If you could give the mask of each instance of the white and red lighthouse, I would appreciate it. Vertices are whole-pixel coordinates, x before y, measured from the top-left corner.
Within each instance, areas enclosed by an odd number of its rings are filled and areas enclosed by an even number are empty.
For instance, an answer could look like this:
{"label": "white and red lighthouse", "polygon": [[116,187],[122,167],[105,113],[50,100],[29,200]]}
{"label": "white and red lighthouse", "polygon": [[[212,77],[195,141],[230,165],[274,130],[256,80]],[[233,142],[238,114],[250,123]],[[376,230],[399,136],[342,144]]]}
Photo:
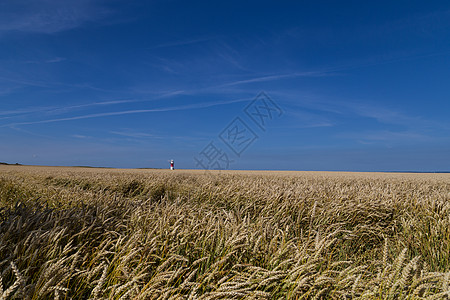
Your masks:
{"label": "white and red lighthouse", "polygon": [[170,170],[174,170],[174,161],[173,158],[170,162]]}

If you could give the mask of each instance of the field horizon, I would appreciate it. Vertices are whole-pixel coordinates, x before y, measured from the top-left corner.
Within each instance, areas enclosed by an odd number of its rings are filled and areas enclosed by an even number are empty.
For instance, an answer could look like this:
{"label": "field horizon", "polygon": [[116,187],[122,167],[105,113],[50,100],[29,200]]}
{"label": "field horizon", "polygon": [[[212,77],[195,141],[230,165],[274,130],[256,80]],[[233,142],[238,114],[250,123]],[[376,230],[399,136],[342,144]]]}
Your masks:
{"label": "field horizon", "polygon": [[[450,171],[429,171],[407,170],[393,170],[377,171],[345,170],[295,170],[273,169],[234,169],[216,170],[194,169],[189,169],[177,168],[172,171],[191,171],[198,172],[196,171],[209,172],[235,172],[233,171],[241,172],[239,171],[246,172],[246,171],[253,172],[321,172],[344,173],[388,173],[411,174],[449,174]],[[168,168],[145,167],[131,168],[126,168],[103,166],[99,166],[79,165],[81,166],[73,165],[68,166],[60,165],[32,165],[16,163],[10,163],[0,162],[0,166],[13,166],[17,167],[20,166],[27,167],[70,168],[104,169],[131,170],[171,170]]]}

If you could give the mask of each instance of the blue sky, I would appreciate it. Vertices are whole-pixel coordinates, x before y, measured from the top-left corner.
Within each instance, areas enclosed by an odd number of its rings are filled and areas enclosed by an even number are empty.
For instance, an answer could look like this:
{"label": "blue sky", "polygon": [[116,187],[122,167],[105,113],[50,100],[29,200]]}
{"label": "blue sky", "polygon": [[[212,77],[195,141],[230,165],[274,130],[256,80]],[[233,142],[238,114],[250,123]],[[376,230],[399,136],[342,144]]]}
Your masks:
{"label": "blue sky", "polygon": [[[175,168],[202,168],[195,159],[208,153],[208,145],[229,159],[226,167],[233,169],[326,170],[363,171],[403,170],[436,171],[450,170],[450,3],[446,1],[271,1],[105,1],[8,0],[0,2],[0,162],[46,165],[83,165],[131,168],[144,167],[168,168],[170,159],[175,159]],[[266,103],[277,105],[281,110],[267,118],[263,129],[244,110],[263,90],[267,96]],[[256,136],[236,154],[220,133],[230,133],[236,117]]]}

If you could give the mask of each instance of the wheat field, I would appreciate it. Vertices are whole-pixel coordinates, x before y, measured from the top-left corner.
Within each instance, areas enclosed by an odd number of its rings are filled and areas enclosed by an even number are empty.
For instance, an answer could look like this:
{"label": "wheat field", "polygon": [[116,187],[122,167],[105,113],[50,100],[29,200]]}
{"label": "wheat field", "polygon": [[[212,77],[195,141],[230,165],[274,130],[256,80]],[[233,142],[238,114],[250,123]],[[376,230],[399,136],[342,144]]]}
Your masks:
{"label": "wheat field", "polygon": [[231,171],[213,172],[181,170],[129,170],[51,167],[0,166],[0,299],[448,299],[450,295],[450,174],[419,174]]}

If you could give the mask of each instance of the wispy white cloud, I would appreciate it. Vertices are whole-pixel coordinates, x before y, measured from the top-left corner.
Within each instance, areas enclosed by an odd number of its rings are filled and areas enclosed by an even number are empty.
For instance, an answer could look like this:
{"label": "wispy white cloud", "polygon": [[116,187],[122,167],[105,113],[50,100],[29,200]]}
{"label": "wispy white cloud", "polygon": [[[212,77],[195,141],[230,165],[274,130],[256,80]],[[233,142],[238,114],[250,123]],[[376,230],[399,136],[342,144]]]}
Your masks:
{"label": "wispy white cloud", "polygon": [[374,132],[365,134],[364,137],[365,140],[382,141],[388,141],[409,140],[426,140],[431,138],[427,136],[416,132],[410,132],[406,131],[402,132],[386,131],[380,131],[378,132]]}
{"label": "wispy white cloud", "polygon": [[[40,80],[30,79],[26,78],[10,77],[4,77],[0,76],[0,80],[4,82],[8,82],[16,84],[20,86],[27,86],[40,87],[47,88],[53,86],[47,82]],[[17,89],[17,87],[14,88]]]}
{"label": "wispy white cloud", "polygon": [[212,38],[204,37],[200,37],[198,38],[184,39],[175,41],[171,41],[166,43],[161,43],[149,48],[150,49],[166,48],[171,47],[185,46],[188,45],[200,43],[209,41]]}
{"label": "wispy white cloud", "polygon": [[60,114],[70,112],[77,109],[98,106],[106,106],[133,102],[137,102],[140,100],[116,100],[114,101],[95,102],[84,104],[68,106],[63,107],[53,106],[38,107],[22,108],[14,110],[0,111],[0,116],[11,116],[24,115],[32,113],[58,113]]}
{"label": "wispy white cloud", "polygon": [[41,0],[36,1],[22,0],[16,0],[2,5],[2,12],[0,12],[0,33],[19,32],[25,32],[44,33],[48,34],[55,33],[75,28],[81,26],[90,21],[94,20],[98,20],[103,18],[112,12],[94,1],[83,0],[73,1]]}
{"label": "wispy white cloud", "polygon": [[4,116],[17,115],[32,113],[41,112],[53,109],[55,109],[55,107],[37,107],[35,108],[24,108],[13,110],[8,110],[0,111],[0,116]]}
{"label": "wispy white cloud", "polygon": [[415,129],[416,131],[421,130],[433,129],[450,130],[450,125],[448,122],[426,119],[419,115],[411,115],[393,108],[372,104],[367,101],[363,104],[362,102],[359,103],[343,102],[342,105],[347,107],[348,111],[363,117],[374,119],[382,124],[393,125],[398,125],[411,130]]}
{"label": "wispy white cloud", "polygon": [[[448,137],[450,130],[450,123],[445,120],[431,119],[417,113],[413,113],[396,105],[397,101],[387,104],[381,101],[377,102],[372,99],[343,99],[324,95],[295,93],[295,91],[290,90],[272,93],[278,98],[284,99],[286,115],[291,115],[298,123],[298,127],[302,127],[303,123],[310,124],[329,124],[333,126],[336,137],[349,140],[363,144],[397,145],[403,143],[441,142]],[[366,125],[356,126],[349,130],[348,125],[355,124],[354,121],[369,124],[371,131],[365,130]],[[309,117],[310,113],[318,118]]]}
{"label": "wispy white cloud", "polygon": [[63,114],[72,112],[77,110],[82,109],[99,106],[109,106],[122,104],[143,102],[154,101],[160,99],[168,98],[177,96],[184,93],[183,91],[164,91],[155,94],[151,99],[129,99],[117,100],[94,102],[88,103],[75,105],[65,106],[50,106],[38,107],[22,108],[14,110],[8,110],[0,111],[0,116],[9,116],[4,118],[10,118],[14,116],[24,115],[36,113],[43,114]]}
{"label": "wispy white cloud", "polygon": [[84,135],[77,134],[74,134],[70,136],[78,139],[85,139],[89,138],[88,136]]}
{"label": "wispy white cloud", "polygon": [[340,119],[344,116],[349,116],[374,120],[380,124],[389,126],[396,125],[404,129],[415,130],[439,129],[444,130],[450,130],[450,123],[442,120],[432,120],[417,114],[413,114],[395,105],[396,101],[392,101],[392,105],[387,104],[383,104],[372,99],[345,99],[327,96],[328,95],[306,94],[302,94],[303,91],[297,92],[290,90],[285,92],[275,91],[272,94],[284,99],[292,109],[293,112],[300,111],[304,109],[309,110],[325,113],[331,118],[335,118]]}
{"label": "wispy white cloud", "polygon": [[248,72],[252,72],[248,68],[244,66],[245,62],[246,61],[242,59],[240,52],[235,49],[228,43],[222,40],[217,40],[218,44],[219,45],[215,47],[215,52],[218,58],[220,58],[227,63],[227,64],[232,66],[241,71]]}
{"label": "wispy white cloud", "polygon": [[52,57],[54,58],[50,58],[41,60],[28,60],[23,63],[32,64],[39,64],[46,63],[44,64],[58,63],[67,60],[66,58],[60,57]]}
{"label": "wispy white cloud", "polygon": [[127,99],[125,100],[115,100],[111,101],[95,102],[77,105],[68,106],[62,107],[56,107],[51,109],[47,109],[43,110],[47,113],[52,114],[60,114],[69,113],[79,109],[81,109],[98,106],[108,106],[121,104],[137,102],[140,100]]}
{"label": "wispy white cloud", "polygon": [[129,137],[134,138],[161,138],[161,137],[156,135],[142,132],[123,131],[110,131],[109,133],[121,136]]}
{"label": "wispy white cloud", "polygon": [[335,135],[339,138],[350,139],[356,141],[362,144],[369,144],[382,143],[390,145],[392,144],[410,142],[416,143],[419,142],[426,142],[435,141],[440,139],[439,137],[427,135],[413,131],[403,131],[381,130],[376,131],[350,132],[344,132]]}
{"label": "wispy white cloud", "polygon": [[138,131],[131,129],[121,129],[123,130],[109,131],[108,133],[121,137],[125,138],[128,140],[132,140],[136,142],[147,142],[151,140],[167,140],[174,141],[172,140],[188,141],[192,142],[193,141],[203,141],[207,139],[206,137],[202,136],[176,136],[171,134],[163,135],[162,134],[158,135],[146,132]]}
{"label": "wispy white cloud", "polygon": [[421,118],[408,116],[404,114],[394,110],[383,107],[372,105],[366,103],[362,104],[355,103],[350,106],[351,110],[357,114],[361,116],[371,118],[376,120],[381,123],[390,124],[410,124],[415,121],[417,122]]}
{"label": "wispy white cloud", "polygon": [[59,122],[86,119],[105,117],[114,116],[135,114],[150,113],[187,110],[204,108],[241,102],[248,101],[252,98],[245,98],[243,99],[239,99],[223,101],[209,102],[198,103],[186,105],[167,107],[158,108],[152,109],[128,110],[109,112],[90,114],[61,118],[50,119],[35,121],[25,122],[9,123],[11,124],[0,125],[0,127],[7,127],[25,125],[39,124]]}
{"label": "wispy white cloud", "polygon": [[286,128],[295,129],[313,128],[324,127],[331,127],[335,126],[335,122],[327,116],[306,110],[287,108],[285,106],[285,115],[287,120],[285,124],[279,126],[275,126],[274,128],[283,129],[288,129]]}
{"label": "wispy white cloud", "polygon": [[310,71],[312,72],[296,72],[284,74],[279,74],[263,76],[260,76],[248,79],[229,82],[218,86],[218,87],[222,87],[233,86],[251,83],[262,82],[275,81],[288,78],[303,77],[315,77],[330,76],[330,72],[314,71]]}
{"label": "wispy white cloud", "polygon": [[41,138],[50,139],[51,137],[49,136],[34,132],[21,128],[14,126],[9,126],[9,128],[13,130],[21,133],[25,133],[27,135]]}

